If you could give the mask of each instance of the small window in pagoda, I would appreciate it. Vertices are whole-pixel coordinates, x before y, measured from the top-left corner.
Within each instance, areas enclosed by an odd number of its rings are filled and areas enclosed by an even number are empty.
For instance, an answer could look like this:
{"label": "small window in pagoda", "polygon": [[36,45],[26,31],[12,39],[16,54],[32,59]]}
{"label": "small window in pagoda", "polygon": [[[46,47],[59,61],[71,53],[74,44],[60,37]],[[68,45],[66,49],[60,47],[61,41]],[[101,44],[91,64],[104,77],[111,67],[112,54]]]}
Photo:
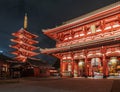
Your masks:
{"label": "small window in pagoda", "polygon": [[83,31],[81,31],[79,35],[81,37],[85,35]]}
{"label": "small window in pagoda", "polygon": [[90,28],[91,27],[87,28],[87,35],[91,34],[92,33]]}
{"label": "small window in pagoda", "polygon": [[68,38],[69,37],[65,36],[64,40],[68,40]]}
{"label": "small window in pagoda", "polygon": [[72,39],[72,36],[67,37],[70,39]]}
{"label": "small window in pagoda", "polygon": [[108,23],[105,25],[105,29],[103,30],[108,30],[112,28],[110,23]]}
{"label": "small window in pagoda", "polygon": [[62,59],[65,60],[66,59],[66,55],[63,55]]}
{"label": "small window in pagoda", "polygon": [[116,21],[112,23],[112,27],[115,28],[120,27],[120,25],[119,21]]}
{"label": "small window in pagoda", "polygon": [[72,39],[72,36],[68,35],[66,35],[64,39],[65,41],[68,40]]}
{"label": "small window in pagoda", "polygon": [[74,36],[74,38],[78,38],[79,36],[79,32],[76,32]]}
{"label": "small window in pagoda", "polygon": [[100,25],[97,25],[96,28],[96,32],[101,32],[102,31]]}
{"label": "small window in pagoda", "polygon": [[67,59],[71,59],[72,58],[70,54],[69,56],[68,54]]}

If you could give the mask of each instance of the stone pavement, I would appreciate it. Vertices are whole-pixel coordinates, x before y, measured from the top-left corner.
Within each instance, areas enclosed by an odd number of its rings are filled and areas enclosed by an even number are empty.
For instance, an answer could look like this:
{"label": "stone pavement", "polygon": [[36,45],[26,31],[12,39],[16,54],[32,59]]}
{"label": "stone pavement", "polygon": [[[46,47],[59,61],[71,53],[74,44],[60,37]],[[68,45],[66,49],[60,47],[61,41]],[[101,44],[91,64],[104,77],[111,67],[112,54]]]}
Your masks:
{"label": "stone pavement", "polygon": [[19,82],[18,83],[0,84],[0,92],[120,92],[120,80],[106,79],[93,79],[77,78],[22,78],[24,79],[19,79]]}

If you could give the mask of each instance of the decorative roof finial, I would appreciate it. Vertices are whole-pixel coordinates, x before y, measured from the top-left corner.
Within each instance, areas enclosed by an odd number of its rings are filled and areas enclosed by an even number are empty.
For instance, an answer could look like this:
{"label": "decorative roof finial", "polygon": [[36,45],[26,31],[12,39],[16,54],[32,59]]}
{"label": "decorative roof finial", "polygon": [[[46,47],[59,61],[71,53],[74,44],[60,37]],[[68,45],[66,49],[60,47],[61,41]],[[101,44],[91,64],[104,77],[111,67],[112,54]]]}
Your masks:
{"label": "decorative roof finial", "polygon": [[24,29],[27,29],[28,23],[27,13],[25,13],[24,20]]}

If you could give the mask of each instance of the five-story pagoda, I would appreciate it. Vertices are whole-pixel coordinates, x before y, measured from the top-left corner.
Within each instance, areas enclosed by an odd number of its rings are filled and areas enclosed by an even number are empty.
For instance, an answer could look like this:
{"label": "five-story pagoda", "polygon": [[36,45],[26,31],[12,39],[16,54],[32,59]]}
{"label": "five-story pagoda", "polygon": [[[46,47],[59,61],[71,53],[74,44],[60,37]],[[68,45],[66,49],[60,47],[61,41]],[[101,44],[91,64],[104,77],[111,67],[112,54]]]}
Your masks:
{"label": "five-story pagoda", "polygon": [[15,51],[11,52],[12,54],[16,55],[15,60],[22,62],[26,62],[26,59],[31,57],[34,56],[38,55],[39,53],[34,52],[34,50],[39,49],[35,46],[32,45],[39,43],[38,42],[38,41],[33,40],[38,37],[38,36],[27,31],[27,14],[25,14],[24,23],[24,28],[22,28],[18,31],[14,33],[11,34],[16,37],[15,38],[10,40],[15,43],[14,45],[10,45],[10,47],[16,49]]}

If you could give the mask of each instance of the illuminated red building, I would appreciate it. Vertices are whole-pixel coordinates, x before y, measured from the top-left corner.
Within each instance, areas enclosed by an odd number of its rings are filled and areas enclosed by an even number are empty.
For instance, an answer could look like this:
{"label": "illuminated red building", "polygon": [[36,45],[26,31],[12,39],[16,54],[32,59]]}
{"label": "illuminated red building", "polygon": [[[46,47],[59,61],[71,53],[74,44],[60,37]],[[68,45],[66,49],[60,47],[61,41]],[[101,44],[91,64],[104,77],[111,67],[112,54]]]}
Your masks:
{"label": "illuminated red building", "polygon": [[24,28],[22,28],[18,31],[14,33],[11,34],[17,38],[12,39],[10,40],[16,44],[9,46],[11,47],[15,49],[17,49],[11,53],[15,55],[16,55],[15,60],[22,61],[20,62],[25,62],[27,58],[29,58],[33,56],[37,55],[39,54],[33,51],[39,48],[35,47],[37,46],[33,46],[33,45],[39,42],[34,40],[34,39],[38,37],[38,36],[27,31],[27,15],[25,15],[24,26]]}
{"label": "illuminated red building", "polygon": [[58,57],[60,60],[60,70],[61,76],[65,77],[74,76],[72,77],[77,77],[81,76],[82,77],[87,76],[85,77],[91,76],[89,77],[95,76],[93,77],[100,76],[104,77],[111,76],[120,76],[120,2],[118,2],[100,9],[87,14],[75,19],[65,22],[63,25],[50,29],[43,30],[44,34],[53,39],[56,40],[56,48],[46,49],[41,49],[41,53],[52,55]]}

